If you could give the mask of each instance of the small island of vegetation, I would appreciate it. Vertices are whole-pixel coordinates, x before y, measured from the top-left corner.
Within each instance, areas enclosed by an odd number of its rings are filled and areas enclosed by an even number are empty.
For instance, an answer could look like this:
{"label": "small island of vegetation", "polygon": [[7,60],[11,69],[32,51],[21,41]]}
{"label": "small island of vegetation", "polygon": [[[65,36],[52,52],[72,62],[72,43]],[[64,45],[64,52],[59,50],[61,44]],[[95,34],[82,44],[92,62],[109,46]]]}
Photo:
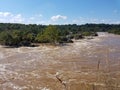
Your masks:
{"label": "small island of vegetation", "polygon": [[33,46],[38,43],[47,43],[55,45],[57,44],[66,43],[73,43],[72,39],[81,39],[85,37],[86,36],[98,36],[96,32],[108,32],[118,34],[120,34],[120,25],[116,25],[102,24],[92,24],[78,25],[74,24],[64,25],[41,25],[31,24],[27,25],[23,24],[3,23],[0,23],[0,44],[2,45],[18,47],[21,46]]}

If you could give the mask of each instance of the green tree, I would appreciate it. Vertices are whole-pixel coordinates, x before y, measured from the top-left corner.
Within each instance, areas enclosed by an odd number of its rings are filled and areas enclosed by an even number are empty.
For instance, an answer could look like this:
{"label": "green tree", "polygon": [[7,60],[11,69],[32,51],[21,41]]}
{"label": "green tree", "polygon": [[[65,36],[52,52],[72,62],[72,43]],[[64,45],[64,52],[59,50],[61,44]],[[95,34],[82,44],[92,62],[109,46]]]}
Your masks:
{"label": "green tree", "polygon": [[18,30],[13,30],[12,33],[13,43],[11,44],[18,46],[19,46],[19,42],[20,43],[22,39],[22,35],[20,31]]}
{"label": "green tree", "polygon": [[55,44],[55,43],[59,42],[59,33],[56,27],[52,25],[48,25],[50,26],[46,27],[42,35],[40,32],[37,36],[37,40],[40,42],[44,42],[51,43]]}
{"label": "green tree", "polygon": [[0,33],[0,44],[5,45],[12,45],[13,41],[12,35],[8,32],[4,32],[6,31]]}

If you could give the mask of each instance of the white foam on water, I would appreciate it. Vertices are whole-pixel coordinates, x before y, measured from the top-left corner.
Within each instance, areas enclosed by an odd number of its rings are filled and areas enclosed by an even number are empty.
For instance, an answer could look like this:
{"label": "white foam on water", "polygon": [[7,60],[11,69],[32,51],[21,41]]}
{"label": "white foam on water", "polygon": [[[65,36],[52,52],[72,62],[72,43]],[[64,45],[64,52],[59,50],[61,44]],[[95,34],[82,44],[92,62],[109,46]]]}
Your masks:
{"label": "white foam on water", "polygon": [[40,90],[49,90],[51,89],[45,87]]}
{"label": "white foam on water", "polygon": [[28,88],[25,86],[22,87],[15,84],[11,82],[8,82],[4,84],[3,85],[4,88],[5,90],[8,90],[6,89],[5,88],[9,87],[13,89],[14,90],[23,90]]}
{"label": "white foam on water", "polygon": [[4,54],[0,52],[0,59],[3,59],[4,58]]}

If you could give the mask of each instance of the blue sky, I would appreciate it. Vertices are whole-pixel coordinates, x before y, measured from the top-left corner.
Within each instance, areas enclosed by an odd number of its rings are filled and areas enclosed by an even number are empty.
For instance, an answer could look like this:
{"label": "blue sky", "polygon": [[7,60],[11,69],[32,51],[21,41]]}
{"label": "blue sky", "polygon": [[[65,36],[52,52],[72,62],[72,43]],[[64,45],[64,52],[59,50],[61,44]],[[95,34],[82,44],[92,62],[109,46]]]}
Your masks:
{"label": "blue sky", "polygon": [[7,23],[17,23],[36,24],[75,24],[95,23],[104,23],[115,24],[119,24],[120,22],[120,0],[0,0],[0,22]]}

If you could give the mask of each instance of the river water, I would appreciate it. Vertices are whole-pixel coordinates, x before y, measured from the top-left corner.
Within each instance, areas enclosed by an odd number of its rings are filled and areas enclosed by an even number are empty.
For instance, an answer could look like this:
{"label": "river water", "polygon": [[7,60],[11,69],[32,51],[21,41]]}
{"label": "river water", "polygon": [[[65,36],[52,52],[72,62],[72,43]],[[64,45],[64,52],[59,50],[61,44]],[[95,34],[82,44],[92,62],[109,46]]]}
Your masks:
{"label": "river water", "polygon": [[99,36],[92,39],[91,40],[87,39],[74,41],[75,42],[71,44],[67,44],[64,46],[51,46],[41,45],[38,47],[29,47],[11,48],[0,46],[0,90],[120,90],[120,36],[101,32],[98,32]]}

